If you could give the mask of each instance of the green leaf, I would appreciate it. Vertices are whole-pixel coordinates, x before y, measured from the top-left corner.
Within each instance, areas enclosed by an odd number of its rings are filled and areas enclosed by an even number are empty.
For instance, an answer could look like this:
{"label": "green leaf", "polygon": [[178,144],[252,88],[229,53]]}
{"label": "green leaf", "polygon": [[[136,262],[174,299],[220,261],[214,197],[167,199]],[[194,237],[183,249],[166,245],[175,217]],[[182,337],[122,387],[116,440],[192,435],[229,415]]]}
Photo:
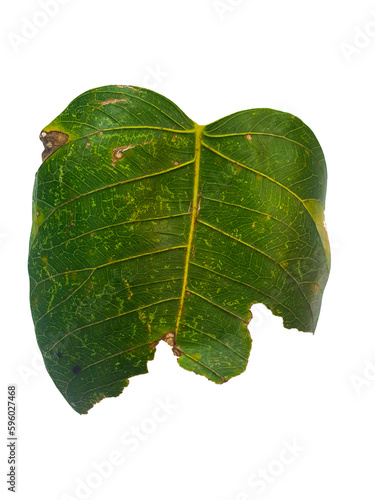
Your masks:
{"label": "green leaf", "polygon": [[313,133],[301,120],[290,114],[269,109],[254,109],[236,113],[204,127],[198,126],[168,99],[147,89],[127,86],[107,86],[86,92],[73,101],[40,135],[44,145],[43,162],[36,176],[33,200],[33,224],[30,242],[29,269],[31,288],[31,307],[38,341],[47,368],[55,384],[72,407],[79,413],[85,413],[102,398],[120,394],[131,376],[147,372],[147,362],[154,357],[156,345],[162,338],[171,345],[180,365],[220,384],[245,371],[251,345],[247,324],[251,320],[250,306],[262,302],[277,316],[282,316],[285,327],[311,332],[315,331],[330,264],[329,245],[324,225],[326,170],[323,153]]}

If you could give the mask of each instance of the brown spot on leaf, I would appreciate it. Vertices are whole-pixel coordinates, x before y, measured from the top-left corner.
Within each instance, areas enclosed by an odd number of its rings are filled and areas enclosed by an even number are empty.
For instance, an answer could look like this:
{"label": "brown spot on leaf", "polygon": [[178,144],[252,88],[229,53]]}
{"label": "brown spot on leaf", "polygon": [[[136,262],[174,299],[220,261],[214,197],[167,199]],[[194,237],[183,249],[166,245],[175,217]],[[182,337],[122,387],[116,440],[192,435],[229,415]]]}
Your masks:
{"label": "brown spot on leaf", "polygon": [[121,88],[128,88],[137,92],[141,94],[142,93],[141,90],[130,85],[116,85],[116,87]]}
{"label": "brown spot on leaf", "polygon": [[182,356],[181,355],[181,348],[179,346],[175,345],[174,345],[172,349],[173,354],[178,357]]}
{"label": "brown spot on leaf", "polygon": [[172,350],[173,354],[179,357],[181,356],[181,350],[179,346],[175,344],[175,333],[170,331],[163,335],[164,336],[160,339],[163,340],[168,344],[168,345],[172,347]]}
{"label": "brown spot on leaf", "polygon": [[317,293],[318,288],[318,284],[316,283],[314,283],[314,293]]}
{"label": "brown spot on leaf", "polygon": [[72,372],[76,375],[81,371],[81,367],[77,365],[76,365],[72,368]]}
{"label": "brown spot on leaf", "polygon": [[177,165],[178,167],[179,163],[178,161],[174,161],[173,163],[176,167]]}
{"label": "brown spot on leaf", "polygon": [[74,213],[71,213],[71,222],[70,224],[64,232],[66,233],[70,231],[74,225]]}
{"label": "brown spot on leaf", "polygon": [[129,145],[126,145],[113,149],[112,154],[112,167],[114,167],[117,161],[118,161],[124,157],[124,153],[123,152],[130,149],[134,147],[135,146]]}
{"label": "brown spot on leaf", "polygon": [[173,347],[175,344],[175,337],[174,332],[173,332],[170,331],[163,335],[162,340],[164,340],[169,346]]}
{"label": "brown spot on leaf", "polygon": [[42,160],[44,161],[62,146],[62,145],[66,144],[69,138],[68,134],[62,132],[56,131],[49,131],[51,132],[42,131],[40,135],[40,139],[45,147],[44,151],[42,153]]}
{"label": "brown spot on leaf", "polygon": [[36,217],[39,217],[40,215],[40,211],[38,210],[36,210]]}
{"label": "brown spot on leaf", "polygon": [[120,102],[128,102],[128,100],[124,98],[119,99],[115,99],[111,98],[113,99],[109,99],[100,103],[101,106],[104,106],[110,104],[114,104]]}
{"label": "brown spot on leaf", "polygon": [[246,136],[245,136],[247,140],[252,141],[252,136],[250,134],[246,134]]}
{"label": "brown spot on leaf", "polygon": [[155,139],[132,145],[126,145],[120,146],[112,150],[112,167],[115,167],[116,162],[123,158],[124,156],[124,151],[135,148],[137,146],[141,146],[149,144],[155,141]]}
{"label": "brown spot on leaf", "polygon": [[187,290],[185,293],[186,296],[190,296],[191,294],[191,292]]}

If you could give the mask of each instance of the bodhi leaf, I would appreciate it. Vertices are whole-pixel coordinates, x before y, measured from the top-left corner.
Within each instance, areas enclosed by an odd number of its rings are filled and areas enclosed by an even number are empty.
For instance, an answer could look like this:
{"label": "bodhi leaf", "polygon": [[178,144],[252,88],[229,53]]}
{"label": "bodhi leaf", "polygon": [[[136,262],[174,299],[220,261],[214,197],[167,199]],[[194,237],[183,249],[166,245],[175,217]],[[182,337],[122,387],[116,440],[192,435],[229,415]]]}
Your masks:
{"label": "bodhi leaf", "polygon": [[285,327],[314,333],[318,319],[323,291],[329,274],[329,245],[324,225],[326,170],[323,153],[313,133],[301,120],[290,114],[269,109],[256,109],[238,112],[204,127],[196,124],[168,99],[147,89],[127,86],[107,86],[86,92],[73,101],[40,135],[44,145],[43,162],[36,176],[33,200],[33,220],[29,258],[32,312],[38,341],[48,371],[59,390],[76,412],[85,413],[102,398],[120,394],[131,376],[147,372],[147,362],[154,357],[156,345],[162,338],[171,345],[180,365],[217,383],[221,383],[245,371],[251,345],[248,327],[251,304],[264,303],[276,316],[282,316]]}

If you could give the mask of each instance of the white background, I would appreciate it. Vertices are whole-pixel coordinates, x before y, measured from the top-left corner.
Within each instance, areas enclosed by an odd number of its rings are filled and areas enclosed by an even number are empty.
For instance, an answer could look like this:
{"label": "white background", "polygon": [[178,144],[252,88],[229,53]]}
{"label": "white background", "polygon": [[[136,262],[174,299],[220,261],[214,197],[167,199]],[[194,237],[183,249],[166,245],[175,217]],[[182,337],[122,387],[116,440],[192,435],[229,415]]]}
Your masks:
{"label": "white background", "polygon": [[[2,34],[0,215],[1,319],[2,415],[1,490],[6,493],[6,384],[15,383],[18,389],[18,498],[47,500],[98,499],[229,500],[374,499],[375,431],[374,247],[375,43],[375,3],[362,0],[262,0],[136,0],[56,0],[54,12],[45,15],[38,0],[19,0],[1,3]],[[246,373],[221,386],[180,368],[166,343],[159,344],[155,360],[149,363],[149,374],[133,378],[121,396],[104,400],[83,417],[74,412],[59,393],[41,363],[28,304],[27,252],[31,220],[31,196],[35,173],[41,162],[39,132],[81,92],[106,84],[130,84],[150,87],[171,99],[193,120],[203,125],[236,111],[256,107],[277,108],[297,115],[314,130],[326,156],[328,171],[326,220],[332,248],[332,267],[315,336],[287,329],[263,307],[256,306],[250,328],[254,342]],[[171,407],[167,412],[160,407],[160,400]]]}

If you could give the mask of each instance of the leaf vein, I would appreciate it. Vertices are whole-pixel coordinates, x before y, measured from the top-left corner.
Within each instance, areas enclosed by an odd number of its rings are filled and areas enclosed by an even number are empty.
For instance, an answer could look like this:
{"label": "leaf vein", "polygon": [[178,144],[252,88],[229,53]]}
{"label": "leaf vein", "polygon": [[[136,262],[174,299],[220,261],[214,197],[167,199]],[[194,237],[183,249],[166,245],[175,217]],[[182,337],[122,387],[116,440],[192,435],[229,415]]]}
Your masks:
{"label": "leaf vein", "polygon": [[56,347],[60,342],[77,331],[81,331],[85,329],[105,322],[110,321],[141,310],[166,302],[174,300],[179,300],[179,298],[173,298],[165,299],[154,303],[139,307],[139,308],[122,313],[105,319],[82,326],[71,331],[66,334],[52,345],[45,353],[46,354]]}
{"label": "leaf vein", "polygon": [[304,298],[308,305],[313,321],[314,318],[310,302],[309,301],[300,286],[300,284],[292,274],[287,271],[283,265],[275,259],[266,253],[239,239],[201,220],[198,220],[199,223],[203,224],[220,233],[258,252],[271,260],[275,263],[287,274],[288,274],[297,285],[299,290],[301,294]]}
{"label": "leaf vein", "polygon": [[246,324],[248,324],[248,321],[245,319],[230,311],[226,309],[214,302],[205,297],[190,289],[187,289],[187,291],[188,291],[196,296],[209,303],[215,306],[221,310],[235,317],[240,320]]}
{"label": "leaf vein", "polygon": [[185,325],[198,333],[200,333],[216,341],[226,347],[245,361],[247,362],[248,360],[229,345],[223,342],[219,339],[211,335],[210,335],[203,331],[197,329],[193,327],[187,323],[185,323]]}

